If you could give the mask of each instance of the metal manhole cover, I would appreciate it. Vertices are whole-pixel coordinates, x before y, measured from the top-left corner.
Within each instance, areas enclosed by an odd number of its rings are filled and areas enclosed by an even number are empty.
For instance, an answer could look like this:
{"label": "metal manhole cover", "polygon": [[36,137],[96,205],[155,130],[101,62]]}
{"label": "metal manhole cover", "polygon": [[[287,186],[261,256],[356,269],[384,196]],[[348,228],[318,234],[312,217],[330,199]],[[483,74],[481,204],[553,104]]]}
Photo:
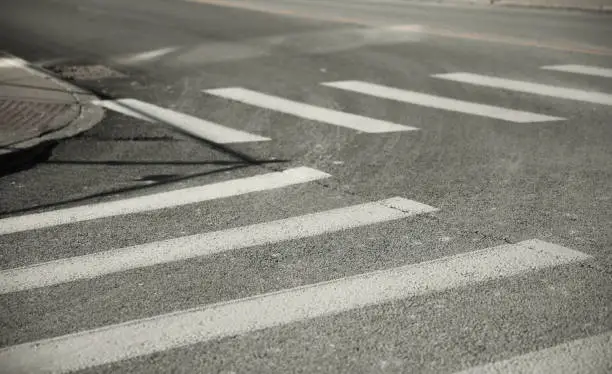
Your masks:
{"label": "metal manhole cover", "polygon": [[0,147],[6,146],[31,139],[45,133],[56,130],[64,126],[72,119],[78,117],[78,109],[77,105],[37,102],[20,100],[0,99]]}

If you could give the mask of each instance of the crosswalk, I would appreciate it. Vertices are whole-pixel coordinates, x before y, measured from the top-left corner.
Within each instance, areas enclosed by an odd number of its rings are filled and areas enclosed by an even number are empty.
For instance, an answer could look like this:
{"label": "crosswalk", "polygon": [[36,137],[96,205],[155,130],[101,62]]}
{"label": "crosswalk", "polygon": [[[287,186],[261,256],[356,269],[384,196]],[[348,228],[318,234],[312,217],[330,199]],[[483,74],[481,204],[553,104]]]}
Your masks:
{"label": "crosswalk", "polygon": [[[397,300],[411,298],[589,260],[589,255],[551,243],[535,239],[439,258],[435,260],[349,276],[328,281],[174,312],[12,346],[0,349],[0,366],[9,373],[67,372],[99,366],[203,342],[312,319]],[[435,207],[401,197],[393,198],[213,232],[204,233],[116,249],[92,248],[90,254],[61,259],[0,271],[0,294],[7,295],[99,277],[140,268],[179,262],[228,251],[242,251],[259,246],[333,233],[347,229],[405,219],[418,215],[435,214]],[[208,200],[287,187],[299,183],[308,183],[333,176],[315,169],[296,168],[285,171],[192,188],[12,218],[0,221],[3,235],[18,232],[19,221],[29,230],[76,223],[90,219],[109,219],[118,215],[132,214],[190,204],[202,204]],[[27,227],[30,220],[35,223]]]}
{"label": "crosswalk", "polygon": [[297,239],[382,222],[404,218],[417,214],[432,212],[434,208],[413,201],[400,198],[395,198],[382,201],[353,206],[275,221],[216,232],[195,235],[107,251],[97,251],[93,254],[48,262],[0,272],[0,293],[4,293],[18,291],[96,277],[122,271],[210,255],[227,251]]}
{"label": "crosswalk", "polygon": [[587,255],[561,247],[534,240],[511,245],[500,246],[462,255],[443,258],[433,261],[354,276],[213,305],[207,305],[192,309],[119,324],[50,339],[15,346],[0,350],[0,363],[12,372],[40,372],[41,368],[55,372],[67,372],[102,365],[183,346],[317,317],[339,313],[353,309],[426,294],[569,263],[585,260]]}
{"label": "crosswalk", "polygon": [[[516,243],[472,250],[432,260],[341,277],[334,279],[170,312],[0,348],[0,367],[8,373],[68,372],[111,364],[173,349],[300,322],[400,300],[416,298],[465,287],[474,287],[483,283],[542,271],[592,260],[591,255],[534,238]],[[0,295],[5,298],[50,287],[69,287],[74,283],[148,268],[182,264],[204,258],[214,261],[224,261],[215,254],[249,251],[257,247],[286,243],[373,225],[389,225],[397,221],[406,221],[407,226],[418,217],[435,215],[440,209],[404,196],[390,196],[382,199],[220,230],[137,244],[119,248],[88,248],[86,254],[33,263],[0,271]],[[0,236],[73,225],[95,220],[102,225],[117,217],[159,212],[165,209],[207,204],[212,201],[318,183],[334,175],[302,165],[285,170],[204,185],[0,219]],[[317,106],[240,87],[205,89],[204,94],[368,134],[414,131],[416,127]],[[383,99],[519,124],[558,121],[565,118],[444,97],[362,81],[317,82],[340,92],[365,94]],[[509,359],[467,369],[461,374],[510,372],[514,373],[531,372],[577,372],[571,362],[564,361],[564,352],[570,351],[598,368],[607,368],[612,350],[612,335],[605,333]],[[204,139],[225,144],[273,140],[138,100],[128,99],[97,101],[98,105],[147,122],[164,123]],[[453,73],[432,76],[444,80],[604,105],[612,103],[608,94],[464,73]],[[549,71],[606,76],[608,71],[602,68],[563,65],[541,67]]]}
{"label": "crosswalk", "polygon": [[[570,119],[554,115],[538,113],[447,97],[416,91],[401,87],[363,81],[352,80],[348,81],[317,82],[322,86],[353,94],[366,95],[385,100],[389,100],[411,105],[519,124],[542,123],[565,121]],[[399,132],[408,132],[420,129],[413,124],[403,124],[390,122],[380,118],[371,118],[364,114],[351,113],[298,101],[242,87],[225,87],[201,90],[205,95],[219,98],[295,117],[368,134]],[[167,125],[202,139],[221,144],[271,141],[271,138],[240,130],[131,98],[123,98],[114,100],[102,100],[94,102],[110,110],[148,122],[155,122]],[[560,99],[607,106],[612,105],[612,94],[603,92],[558,86],[464,72],[431,75],[435,79],[539,96],[546,98]],[[577,65],[546,65],[540,69],[554,72],[596,76],[604,78],[612,78],[612,69],[601,67]],[[407,107],[406,112],[411,113],[411,107]]]}

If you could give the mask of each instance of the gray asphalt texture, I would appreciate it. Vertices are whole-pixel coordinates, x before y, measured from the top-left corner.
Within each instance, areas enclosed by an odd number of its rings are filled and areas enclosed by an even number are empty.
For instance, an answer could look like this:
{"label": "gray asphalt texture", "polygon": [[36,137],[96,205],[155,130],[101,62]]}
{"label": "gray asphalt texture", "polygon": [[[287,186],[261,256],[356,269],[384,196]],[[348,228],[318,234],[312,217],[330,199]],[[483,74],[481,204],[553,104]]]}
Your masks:
{"label": "gray asphalt texture", "polygon": [[[97,127],[55,146],[49,159],[29,169],[0,178],[0,213],[2,217],[211,183],[298,166],[312,167],[334,175],[325,181],[158,211],[0,236],[0,267],[4,269],[113,248],[273,220],[401,195],[440,209],[438,213],[331,234],[116,274],[102,278],[0,296],[0,347],[194,307],[535,238],[593,255],[593,260],[515,277],[200,344],[87,370],[92,373],[210,372],[449,373],[612,330],[612,107],[460,84],[433,78],[432,73],[467,72],[612,93],[612,80],[543,70],[542,65],[579,64],[612,68],[612,14],[439,5],[398,1],[244,1],[232,7],[175,0],[25,0],[0,4],[0,49],[55,71],[72,66],[97,63],[122,74],[111,77],[70,81],[106,98],[135,98],[271,138],[270,142],[219,146],[195,140],[161,125],[154,125],[109,112]],[[236,86],[421,128],[416,132],[366,134],[211,97],[200,90]],[[319,86],[320,81],[360,80],[459,99],[565,118],[562,122],[518,124],[391,101]],[[410,40],[391,43],[340,39],[341,31],[415,23],[427,29]],[[126,65],[116,57],[174,46],[180,51],[158,61]],[[292,36],[278,45],[270,41],[282,36]],[[292,14],[275,13],[277,9],[293,10]],[[269,12],[243,8],[261,6]]]}

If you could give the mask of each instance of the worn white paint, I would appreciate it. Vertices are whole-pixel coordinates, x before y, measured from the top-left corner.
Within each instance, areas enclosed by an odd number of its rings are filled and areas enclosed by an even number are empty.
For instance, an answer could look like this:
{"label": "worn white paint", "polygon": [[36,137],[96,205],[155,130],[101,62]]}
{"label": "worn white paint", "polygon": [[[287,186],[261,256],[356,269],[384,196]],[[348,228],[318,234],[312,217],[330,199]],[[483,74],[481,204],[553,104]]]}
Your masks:
{"label": "worn white paint", "polygon": [[436,211],[435,208],[413,201],[401,198],[392,198],[386,200],[347,207],[269,222],[166,240],[57,260],[24,267],[0,271],[0,294],[8,293],[103,276],[103,275],[209,255],[227,251],[313,236],[371,224],[404,218],[412,215]]}
{"label": "worn white paint", "polygon": [[227,127],[189,115],[164,108],[138,100],[127,98],[129,99],[107,100],[101,100],[93,101],[93,103],[123,114],[146,121],[164,124],[181,130],[198,138],[221,144],[264,141],[270,140],[269,138],[263,137]]}
{"label": "worn white paint", "polygon": [[595,76],[607,78],[612,78],[612,69],[591,66],[579,65],[554,65],[552,66],[545,66],[541,67],[542,69],[556,71],[572,73],[587,75]]}
{"label": "worn white paint", "polygon": [[199,186],[152,194],[112,201],[85,205],[45,212],[0,219],[0,235],[86,221],[96,219],[150,211],[179,206],[266,190],[280,188],[296,184],[304,183],[330,177],[330,175],[315,169],[304,167],[298,167],[279,172],[275,172]]}
{"label": "worn white paint", "polygon": [[237,101],[251,105],[284,113],[311,120],[352,129],[368,133],[378,133],[402,131],[417,130],[417,128],[393,123],[339,111],[294,101],[238,87],[214,89],[203,91],[209,94]]}
{"label": "worn white paint", "polygon": [[492,118],[518,123],[526,123],[552,121],[562,120],[563,118],[549,116],[488,105],[464,101],[450,98],[427,94],[406,90],[360,81],[341,81],[337,82],[332,82],[322,83],[323,85],[344,90],[397,101],[428,107]]}
{"label": "worn white paint", "polygon": [[572,100],[597,104],[612,105],[612,95],[594,91],[589,91],[535,83],[524,81],[513,80],[489,76],[467,73],[453,73],[449,74],[443,74],[433,75],[433,77],[481,86],[502,89],[519,92]]}
{"label": "worn white paint", "polygon": [[178,47],[167,47],[163,48],[147,51],[128,55],[114,58],[113,61],[117,63],[126,65],[143,63],[158,60],[163,57],[178,50]]}
{"label": "worn white paint", "polygon": [[549,348],[514,357],[509,359],[464,370],[457,374],[541,374],[612,373],[612,331],[602,334],[565,343]]}
{"label": "worn white paint", "polygon": [[[27,66],[29,64],[23,60],[19,58],[10,56],[11,57],[0,57],[0,68],[22,68]],[[2,55],[1,53],[0,56]]]}
{"label": "worn white paint", "polygon": [[[67,372],[116,362],[184,346],[328,315],[332,315],[354,309],[427,294],[517,275],[527,272],[588,259],[588,255],[565,248],[536,240],[532,240],[510,245],[506,245],[406,266],[368,273],[227,302],[220,303],[128,322],[10,347],[0,350],[0,367],[11,373]],[[413,203],[395,199],[398,204],[408,204],[407,208],[411,209]],[[348,219],[353,216],[341,214],[339,218]]]}

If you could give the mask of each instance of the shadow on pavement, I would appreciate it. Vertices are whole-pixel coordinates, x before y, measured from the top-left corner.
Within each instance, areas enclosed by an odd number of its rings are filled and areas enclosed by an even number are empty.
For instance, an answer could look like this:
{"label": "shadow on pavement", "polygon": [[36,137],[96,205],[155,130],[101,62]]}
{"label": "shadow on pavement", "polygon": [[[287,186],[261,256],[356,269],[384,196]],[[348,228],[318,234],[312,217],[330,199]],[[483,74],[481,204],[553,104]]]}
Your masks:
{"label": "shadow on pavement", "polygon": [[[166,185],[199,177],[205,176],[246,168],[254,165],[246,163],[240,163],[224,168],[215,170],[184,175],[171,174],[167,175],[154,175],[141,178],[141,180],[151,182],[145,185],[132,186],[108,190],[102,192],[80,197],[47,204],[43,204],[32,207],[2,212],[2,214],[9,214],[26,213],[40,209],[61,207],[59,206],[76,203],[98,198],[114,195],[121,193],[131,192]],[[271,160],[269,161],[261,161],[257,164],[278,163],[283,163],[287,160]]]}
{"label": "shadow on pavement", "polygon": [[[10,174],[27,170],[33,167],[37,164],[48,160],[52,154],[52,149],[59,143],[56,141],[47,141],[30,148],[11,152],[0,155],[0,177],[2,177]],[[11,150],[10,146],[6,146],[4,147],[0,147],[0,150]]]}

